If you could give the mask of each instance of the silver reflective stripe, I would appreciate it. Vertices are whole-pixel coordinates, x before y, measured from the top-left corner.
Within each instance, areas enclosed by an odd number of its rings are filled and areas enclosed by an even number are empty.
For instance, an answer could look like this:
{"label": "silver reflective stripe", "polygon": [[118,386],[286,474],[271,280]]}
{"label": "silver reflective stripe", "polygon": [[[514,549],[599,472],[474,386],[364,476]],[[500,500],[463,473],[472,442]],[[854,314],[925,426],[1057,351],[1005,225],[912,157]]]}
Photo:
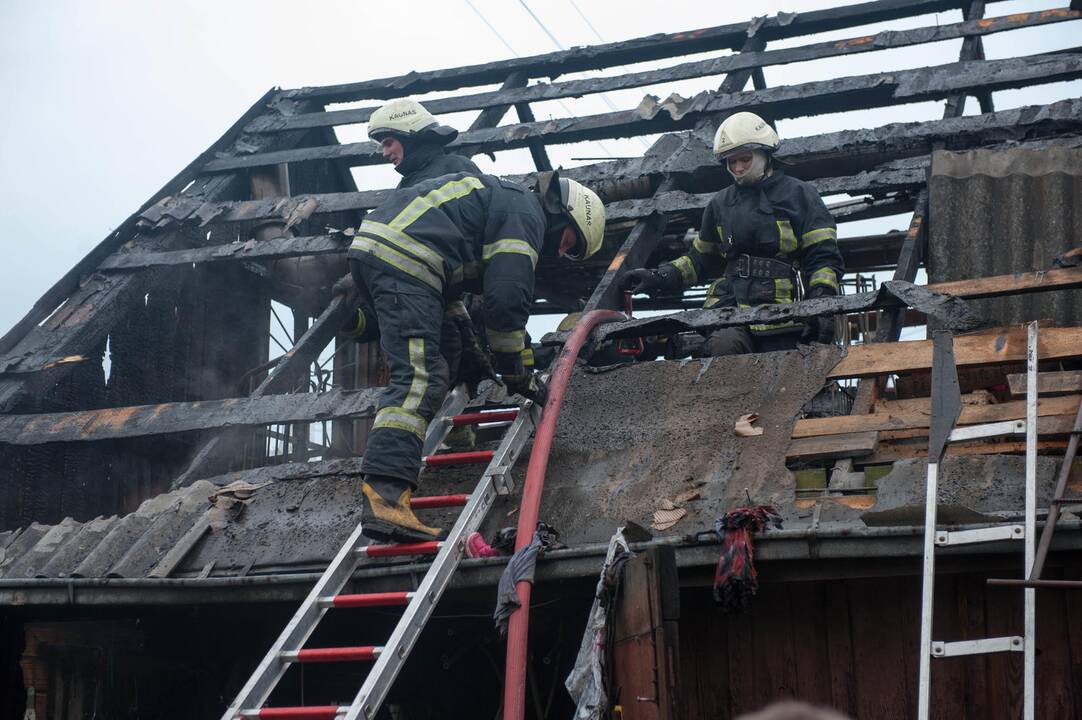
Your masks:
{"label": "silver reflective stripe", "polygon": [[398,230],[385,224],[365,219],[360,226],[360,231],[380,238],[423,261],[429,266],[436,275],[443,278],[443,260],[441,256],[430,248]]}
{"label": "silver reflective stripe", "polygon": [[839,287],[836,274],[834,270],[830,268],[822,268],[813,272],[810,277],[809,283],[809,287],[817,285],[824,285],[832,288],[837,291]]}
{"label": "silver reflective stripe", "polygon": [[372,429],[397,429],[413,434],[423,441],[428,423],[421,415],[399,407],[387,407],[378,411]]}
{"label": "silver reflective stripe", "polygon": [[801,237],[801,247],[806,248],[826,240],[837,240],[837,232],[835,228],[824,228],[814,229],[805,233]]}
{"label": "silver reflective stripe", "polygon": [[442,293],[443,287],[441,278],[434,274],[425,264],[406,255],[383,243],[368,237],[356,236],[351,246],[351,250],[368,254],[412,277],[417,279],[434,288],[437,292]]}
{"label": "silver reflective stripe", "polygon": [[520,254],[529,257],[533,266],[536,266],[538,259],[538,253],[526,241],[515,239],[502,239],[494,242],[483,247],[482,258],[486,262],[496,255],[503,253]]}

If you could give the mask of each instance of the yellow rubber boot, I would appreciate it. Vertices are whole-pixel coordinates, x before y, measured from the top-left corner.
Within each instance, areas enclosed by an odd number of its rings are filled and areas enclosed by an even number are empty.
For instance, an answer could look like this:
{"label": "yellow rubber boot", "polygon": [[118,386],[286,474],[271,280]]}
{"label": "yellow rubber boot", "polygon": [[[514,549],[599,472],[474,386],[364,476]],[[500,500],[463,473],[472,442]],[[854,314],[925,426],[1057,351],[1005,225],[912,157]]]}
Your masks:
{"label": "yellow rubber boot", "polygon": [[412,490],[408,485],[402,490],[403,481],[377,476],[370,476],[361,484],[365,505],[364,516],[362,522],[362,534],[369,538],[382,542],[397,543],[421,542],[444,539],[446,535],[442,529],[428,526],[422,523],[412,510],[410,504]]}

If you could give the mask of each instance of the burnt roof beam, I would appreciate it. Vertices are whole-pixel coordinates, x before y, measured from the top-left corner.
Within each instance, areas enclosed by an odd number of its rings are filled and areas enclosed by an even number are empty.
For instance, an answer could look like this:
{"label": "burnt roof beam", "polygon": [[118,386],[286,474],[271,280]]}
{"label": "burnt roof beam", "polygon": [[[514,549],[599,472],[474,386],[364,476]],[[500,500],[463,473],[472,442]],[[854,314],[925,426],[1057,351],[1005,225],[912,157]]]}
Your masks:
{"label": "burnt roof beam", "polygon": [[[557,83],[540,83],[525,87],[426,100],[425,108],[436,114],[460,112],[523,102],[537,102],[640,87],[682,80],[732,73],[741,70],[760,70],[764,67],[905,47],[960,38],[978,38],[985,35],[1079,19],[1082,13],[1064,8],[899,31],[885,31],[872,35],[760,52],[746,51],[720,57],[680,64],[657,70],[626,73],[610,77],[581,79]],[[361,108],[316,112],[287,117],[271,116],[257,118],[248,125],[247,131],[255,133],[365,123],[378,106]],[[764,82],[755,89],[763,89]]]}
{"label": "burnt roof beam", "polygon": [[[937,100],[962,92],[1009,89],[1082,78],[1082,52],[1075,51],[987,61],[960,62],[926,68],[856,76],[729,94],[707,93],[679,103],[644,103],[635,109],[574,118],[565,118],[507,126],[466,133],[450,146],[460,152],[492,152],[528,146],[530,139],[540,139],[547,143],[572,143],[581,141],[648,134],[691,127],[708,115],[749,109],[774,119],[813,115]],[[362,142],[223,158],[207,163],[205,172],[223,172],[281,163],[339,159],[360,165],[383,162],[377,143]]]}
{"label": "burnt roof beam", "polygon": [[476,65],[422,72],[413,71],[405,75],[330,86],[308,87],[286,91],[288,96],[326,103],[351,102],[364,99],[388,99],[435,91],[499,83],[510,73],[520,69],[531,78],[554,77],[564,74],[737,47],[751,34],[758,34],[766,40],[775,40],[957,9],[958,0],[877,0],[864,3],[802,13],[782,13],[778,16],[683,32],[653,35],[634,39]]}

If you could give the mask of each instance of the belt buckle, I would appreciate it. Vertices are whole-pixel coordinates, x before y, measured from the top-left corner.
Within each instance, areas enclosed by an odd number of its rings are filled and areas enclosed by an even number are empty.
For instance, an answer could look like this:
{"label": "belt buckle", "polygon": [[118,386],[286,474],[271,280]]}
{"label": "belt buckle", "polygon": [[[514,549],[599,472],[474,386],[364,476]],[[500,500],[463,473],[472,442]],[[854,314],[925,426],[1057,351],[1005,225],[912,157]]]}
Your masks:
{"label": "belt buckle", "polygon": [[740,256],[737,263],[737,273],[738,277],[745,279],[749,278],[751,275],[751,257],[745,254]]}

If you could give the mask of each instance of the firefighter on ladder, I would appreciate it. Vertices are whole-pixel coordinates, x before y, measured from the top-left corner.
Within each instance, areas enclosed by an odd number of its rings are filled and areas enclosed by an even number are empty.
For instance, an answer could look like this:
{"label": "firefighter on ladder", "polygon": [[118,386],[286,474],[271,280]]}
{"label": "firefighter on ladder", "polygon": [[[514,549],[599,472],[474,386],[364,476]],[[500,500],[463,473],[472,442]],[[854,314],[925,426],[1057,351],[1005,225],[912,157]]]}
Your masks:
{"label": "firefighter on ladder", "polygon": [[457,173],[395,191],[383,205],[366,215],[347,254],[354,283],[379,322],[381,347],[390,364],[390,385],[382,396],[362,464],[365,516],[362,532],[371,539],[388,542],[416,542],[440,538],[442,530],[424,525],[409,508],[420,470],[422,442],[429,422],[438,410],[449,387],[448,365],[441,353],[441,325],[446,307],[468,290],[482,295],[487,339],[508,392],[537,397],[541,389],[533,373],[523,367],[522,354],[534,285],[534,268],[541,255],[584,260],[601,248],[604,232],[604,208],[597,194],[575,181],[559,178],[557,173],[540,173],[536,193],[490,175]]}
{"label": "firefighter on ladder", "polygon": [[[636,293],[673,293],[716,277],[710,285],[704,307],[744,307],[794,302],[799,287],[797,268],[803,278],[806,299],[839,294],[844,262],[837,244],[836,223],[812,185],[786,175],[777,168],[772,158],[780,143],[777,133],[764,119],[750,112],[739,112],[724,120],[714,138],[714,152],[733,178],[735,183],[715,194],[704,211],[700,233],[684,256],[655,268],[629,271],[624,286]],[[798,343],[833,342],[833,319],[827,316],[804,323],[795,322],[716,329],[697,354],[712,356],[794,349]]]}
{"label": "firefighter on ladder", "polygon": [[[368,121],[368,137],[379,144],[384,158],[389,161],[402,176],[397,188],[407,188],[443,175],[463,172],[478,176],[482,172],[471,160],[460,155],[446,152],[445,146],[458,137],[458,130],[442,124],[419,102],[408,98],[392,100],[375,110]],[[448,364],[452,385],[462,381],[473,387],[481,380],[494,374],[478,343],[466,306],[460,300],[447,304],[442,327],[441,350]],[[358,342],[369,342],[379,339],[378,322],[371,307],[361,307],[344,331],[346,335]],[[343,285],[336,286],[336,293],[351,289],[353,283],[348,281]]]}

